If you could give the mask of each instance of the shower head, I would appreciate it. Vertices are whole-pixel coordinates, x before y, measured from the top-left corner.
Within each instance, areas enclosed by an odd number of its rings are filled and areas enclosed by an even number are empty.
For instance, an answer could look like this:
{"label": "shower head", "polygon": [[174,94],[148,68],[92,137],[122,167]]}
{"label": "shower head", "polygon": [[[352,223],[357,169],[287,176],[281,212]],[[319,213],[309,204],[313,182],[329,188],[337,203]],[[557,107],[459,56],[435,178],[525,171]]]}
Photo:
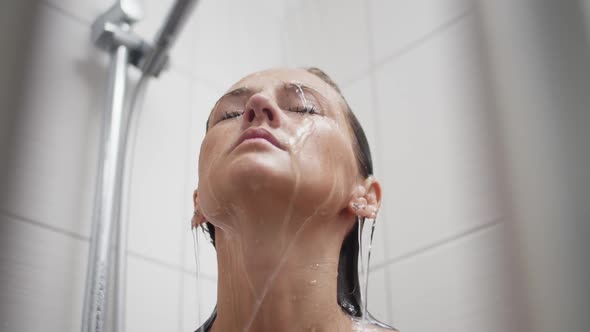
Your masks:
{"label": "shower head", "polygon": [[155,40],[150,51],[145,56],[140,66],[145,75],[157,76],[164,69],[168,62],[168,54],[169,50],[175,41],[183,26],[193,9],[198,0],[177,0],[170,11],[162,27],[156,36]]}

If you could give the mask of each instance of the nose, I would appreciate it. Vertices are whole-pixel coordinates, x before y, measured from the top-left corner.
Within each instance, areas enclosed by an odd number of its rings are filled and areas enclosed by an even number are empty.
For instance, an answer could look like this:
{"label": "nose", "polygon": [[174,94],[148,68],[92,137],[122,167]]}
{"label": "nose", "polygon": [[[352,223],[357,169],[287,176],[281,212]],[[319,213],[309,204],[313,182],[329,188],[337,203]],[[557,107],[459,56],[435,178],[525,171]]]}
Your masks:
{"label": "nose", "polygon": [[250,127],[254,125],[259,125],[265,122],[271,127],[278,127],[280,124],[280,116],[277,105],[268,97],[261,93],[257,93],[252,95],[246,104],[245,111],[243,118],[243,127]]}

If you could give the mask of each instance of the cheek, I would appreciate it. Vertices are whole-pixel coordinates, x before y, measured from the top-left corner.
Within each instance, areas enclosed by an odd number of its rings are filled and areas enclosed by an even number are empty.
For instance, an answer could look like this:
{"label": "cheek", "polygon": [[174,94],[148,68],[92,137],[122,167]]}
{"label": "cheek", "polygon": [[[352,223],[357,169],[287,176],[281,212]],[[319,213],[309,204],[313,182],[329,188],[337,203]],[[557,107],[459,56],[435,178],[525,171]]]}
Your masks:
{"label": "cheek", "polygon": [[235,134],[236,130],[232,128],[215,128],[206,135],[201,145],[199,156],[199,179],[205,180],[211,171],[215,169],[215,164],[219,162],[219,160],[225,153],[235,138]]}
{"label": "cheek", "polygon": [[210,169],[211,169],[211,165],[212,157],[214,156],[213,151],[214,151],[215,141],[206,136],[202,143],[199,155],[198,172],[200,183],[206,179]]}
{"label": "cheek", "polygon": [[341,128],[335,126],[330,124],[324,124],[318,123],[304,146],[298,159],[301,165],[302,174],[305,181],[315,184],[318,188],[323,188],[324,191],[328,189],[339,192],[339,196],[348,195],[348,190],[354,186],[354,182],[357,176],[356,162],[352,147],[352,143],[346,131],[342,132]]}
{"label": "cheek", "polygon": [[227,147],[227,135],[224,139],[223,133],[216,132],[207,134],[201,146],[198,165],[198,187],[200,200],[203,207],[209,210],[216,204],[218,194],[213,190],[218,186],[218,182],[224,178],[219,176],[216,171],[223,155],[222,151],[224,151]]}

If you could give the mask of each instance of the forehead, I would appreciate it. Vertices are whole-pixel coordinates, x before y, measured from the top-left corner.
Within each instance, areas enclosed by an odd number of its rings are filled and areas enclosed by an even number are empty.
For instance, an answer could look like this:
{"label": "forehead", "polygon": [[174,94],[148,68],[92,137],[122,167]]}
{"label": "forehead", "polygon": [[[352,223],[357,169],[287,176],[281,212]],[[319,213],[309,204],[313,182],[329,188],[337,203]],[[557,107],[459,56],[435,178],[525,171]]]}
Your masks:
{"label": "forehead", "polygon": [[293,68],[276,68],[262,71],[251,74],[243,78],[231,86],[227,91],[232,91],[236,89],[246,87],[253,90],[273,90],[285,86],[285,83],[299,83],[315,90],[320,93],[324,97],[332,102],[336,103],[341,99],[339,93],[325,81],[313,74],[303,69]]}

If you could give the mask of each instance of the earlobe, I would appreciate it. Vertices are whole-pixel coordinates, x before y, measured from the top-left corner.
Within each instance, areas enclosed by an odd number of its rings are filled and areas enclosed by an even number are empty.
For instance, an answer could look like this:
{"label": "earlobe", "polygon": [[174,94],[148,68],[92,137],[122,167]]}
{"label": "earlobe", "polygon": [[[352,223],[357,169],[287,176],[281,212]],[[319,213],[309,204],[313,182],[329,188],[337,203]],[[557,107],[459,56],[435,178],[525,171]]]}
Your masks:
{"label": "earlobe", "polygon": [[380,206],[381,198],[381,189],[379,183],[374,176],[369,176],[362,185],[357,186],[353,192],[353,196],[349,203],[349,210],[354,214],[360,217],[375,219]]}
{"label": "earlobe", "polygon": [[194,210],[193,215],[191,219],[191,229],[197,227],[203,223],[206,222],[205,218],[201,211],[199,204],[198,195],[198,189],[194,191],[193,196]]}
{"label": "earlobe", "polygon": [[349,208],[353,214],[358,215],[360,216],[367,205],[367,201],[364,197],[360,196],[362,197],[353,197],[353,198],[349,203]]}

